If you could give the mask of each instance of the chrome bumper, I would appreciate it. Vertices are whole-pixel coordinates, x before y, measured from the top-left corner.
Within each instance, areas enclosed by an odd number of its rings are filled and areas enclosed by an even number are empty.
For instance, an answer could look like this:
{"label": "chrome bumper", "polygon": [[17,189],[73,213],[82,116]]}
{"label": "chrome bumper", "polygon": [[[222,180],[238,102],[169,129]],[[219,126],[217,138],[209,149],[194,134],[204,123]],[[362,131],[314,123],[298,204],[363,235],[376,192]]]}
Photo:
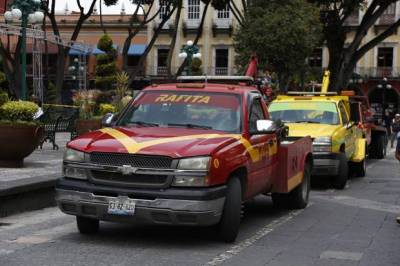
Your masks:
{"label": "chrome bumper", "polygon": [[337,157],[338,155],[334,153],[314,153],[313,156],[313,168],[312,175],[325,176],[335,176],[338,174],[339,170],[339,165],[340,163],[338,158]]}
{"label": "chrome bumper", "polygon": [[152,200],[134,199],[136,203],[135,214],[131,216],[112,215],[108,213],[108,204],[110,200],[116,199],[116,197],[101,196],[88,192],[83,192],[59,189],[56,189],[56,200],[59,207],[64,213],[79,216],[89,217],[101,220],[121,222],[139,222],[155,224],[182,225],[187,225],[206,226],[218,223],[220,219],[225,201],[225,197],[212,200],[203,201],[199,200],[156,199]]}

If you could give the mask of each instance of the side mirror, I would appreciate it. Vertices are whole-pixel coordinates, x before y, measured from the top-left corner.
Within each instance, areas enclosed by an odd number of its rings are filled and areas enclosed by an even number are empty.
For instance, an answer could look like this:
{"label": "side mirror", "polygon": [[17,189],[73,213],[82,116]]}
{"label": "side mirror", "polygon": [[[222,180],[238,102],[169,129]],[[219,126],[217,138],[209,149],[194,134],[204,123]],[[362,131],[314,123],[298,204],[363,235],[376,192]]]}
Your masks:
{"label": "side mirror", "polygon": [[348,122],[348,124],[346,126],[347,129],[349,129],[355,125],[356,124],[352,121]]}
{"label": "side mirror", "polygon": [[257,120],[256,125],[257,131],[255,132],[250,132],[253,134],[271,134],[276,132],[278,128],[277,124],[274,121],[270,120]]}
{"label": "side mirror", "polygon": [[103,128],[104,127],[111,127],[113,124],[114,118],[116,117],[115,114],[111,113],[108,113],[104,115],[101,122]]}

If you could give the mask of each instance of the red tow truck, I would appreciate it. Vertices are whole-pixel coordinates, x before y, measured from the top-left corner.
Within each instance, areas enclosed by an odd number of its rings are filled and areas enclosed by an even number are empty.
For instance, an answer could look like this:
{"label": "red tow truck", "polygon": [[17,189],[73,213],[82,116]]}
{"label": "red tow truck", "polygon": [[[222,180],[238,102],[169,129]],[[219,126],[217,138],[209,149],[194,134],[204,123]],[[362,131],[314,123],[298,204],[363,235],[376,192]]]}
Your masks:
{"label": "red tow truck", "polygon": [[225,84],[210,83],[211,77],[206,81],[198,82],[155,85],[146,88],[117,116],[109,115],[103,120],[107,127],[81,136],[68,143],[63,162],[63,175],[56,183],[56,200],[62,212],[76,216],[79,233],[88,234],[98,232],[100,221],[131,222],[142,222],[155,224],[197,226],[216,226],[222,241],[233,242],[238,234],[242,204],[260,194],[271,194],[275,205],[296,208],[305,208],[308,202],[310,187],[310,175],[313,164],[311,137],[287,138],[287,128],[270,120],[263,97],[255,87],[243,83]]}

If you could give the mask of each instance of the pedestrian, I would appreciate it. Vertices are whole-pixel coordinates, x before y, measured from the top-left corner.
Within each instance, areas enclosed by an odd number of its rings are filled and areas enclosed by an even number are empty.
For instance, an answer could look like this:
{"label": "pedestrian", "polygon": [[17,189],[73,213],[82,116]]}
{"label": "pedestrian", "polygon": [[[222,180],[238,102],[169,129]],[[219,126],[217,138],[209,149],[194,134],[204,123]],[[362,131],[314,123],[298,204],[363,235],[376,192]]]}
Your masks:
{"label": "pedestrian", "polygon": [[[400,161],[400,131],[397,135],[397,142],[395,154],[396,159]],[[400,216],[399,215],[396,219],[398,224],[399,223],[400,225]]]}
{"label": "pedestrian", "polygon": [[397,137],[397,135],[400,131],[400,114],[397,113],[395,116],[395,117],[392,122],[391,129],[392,129],[391,140],[391,148],[395,147],[394,146],[394,142]]}
{"label": "pedestrian", "polygon": [[389,109],[385,109],[383,119],[384,124],[387,131],[387,136],[389,136],[390,137],[392,133],[392,129],[391,127],[393,118]]}

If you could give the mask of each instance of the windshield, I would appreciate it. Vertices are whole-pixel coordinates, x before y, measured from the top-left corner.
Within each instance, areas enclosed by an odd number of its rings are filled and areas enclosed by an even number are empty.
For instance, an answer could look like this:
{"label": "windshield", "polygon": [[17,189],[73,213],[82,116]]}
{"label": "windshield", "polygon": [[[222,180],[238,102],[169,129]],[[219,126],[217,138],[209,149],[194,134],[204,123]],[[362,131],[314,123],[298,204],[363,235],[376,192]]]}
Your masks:
{"label": "windshield", "polygon": [[239,95],[220,93],[177,91],[163,92],[165,91],[152,91],[145,92],[138,97],[120,120],[119,125],[124,126],[172,127],[182,127],[204,129],[210,129],[235,133],[240,132],[241,119],[240,118],[240,100]]}
{"label": "windshield", "polygon": [[300,102],[276,102],[271,104],[269,108],[269,113],[273,120],[280,120],[287,123],[307,123],[326,124],[335,125],[339,124],[339,118],[336,106],[336,104],[332,102],[323,102],[305,101]]}

